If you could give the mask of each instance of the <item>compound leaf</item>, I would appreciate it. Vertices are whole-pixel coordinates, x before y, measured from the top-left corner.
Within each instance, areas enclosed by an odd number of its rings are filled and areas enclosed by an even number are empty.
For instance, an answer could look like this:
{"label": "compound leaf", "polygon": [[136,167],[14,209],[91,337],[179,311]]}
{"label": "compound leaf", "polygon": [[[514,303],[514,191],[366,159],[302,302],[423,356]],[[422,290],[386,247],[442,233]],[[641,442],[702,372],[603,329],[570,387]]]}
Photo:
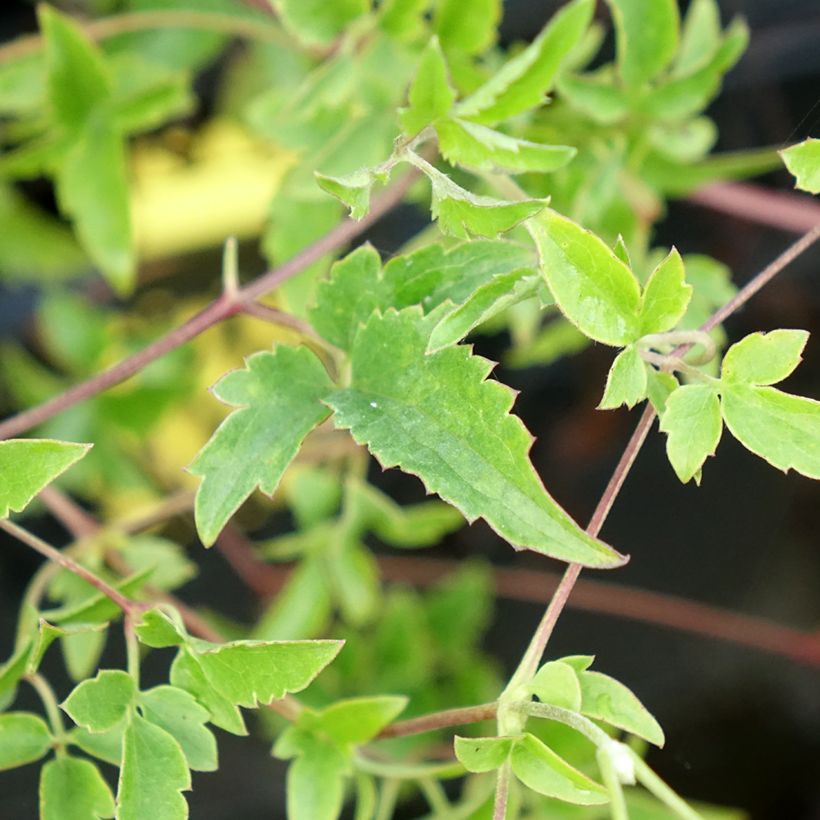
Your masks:
{"label": "compound leaf", "polygon": [[578,673],[582,698],[581,713],[604,722],[638,736],[660,747],[664,745],[664,734],[659,724],[633,693],[623,684],[604,674],[592,671],[582,671]]}
{"label": "compound leaf", "polygon": [[90,761],[76,757],[62,756],[46,762],[41,772],[39,791],[40,815],[41,820],[96,820],[113,817],[115,810],[114,798],[109,787],[96,766]]}
{"label": "compound leaf", "polygon": [[314,354],[309,349],[279,346],[272,352],[260,352],[248,357],[245,369],[232,371],[214,386],[213,391],[218,399],[237,408],[218,428],[188,469],[203,479],[196,496],[195,516],[198,533],[206,547],[212,544],[227,521],[257,486],[265,493],[272,494],[306,435],[328,415],[326,407],[320,402],[333,386],[326,371]]}
{"label": "compound leaf", "polygon": [[0,771],[18,767],[38,760],[46,754],[51,746],[52,739],[47,725],[38,715],[24,712],[12,712],[0,715]]}
{"label": "compound leaf", "polygon": [[429,331],[419,308],[409,308],[399,313],[391,310],[383,315],[375,314],[356,336],[351,353],[352,374],[350,387],[333,393],[327,400],[336,412],[336,426],[350,429],[356,440],[367,445],[385,467],[397,466],[422,478],[428,489],[458,507],[469,521],[481,516],[516,548],[527,548],[569,561],[600,567],[622,564],[622,556],[582,531],[546,492],[528,458],[531,438],[519,419],[509,414],[514,394],[502,384],[486,380],[492,365],[485,360],[471,355],[467,346],[450,347],[425,356]]}
{"label": "compound leaf", "polygon": [[640,336],[641,293],[638,283],[633,273],[600,238],[552,210],[547,209],[529,223],[528,227],[535,241],[540,256],[542,269],[551,292],[563,314],[588,337],[611,346],[625,346]]}
{"label": "compound leaf", "polygon": [[498,737],[476,738],[455,736],[454,745],[456,757],[469,772],[480,773],[491,771],[497,769],[505,763],[509,757],[515,738],[509,737]]}
{"label": "compound leaf", "polygon": [[5,518],[12,512],[21,512],[39,492],[59,475],[84,456],[90,448],[91,444],[78,444],[45,439],[14,439],[0,442],[0,518]]}
{"label": "compound leaf", "polygon": [[597,408],[602,409],[610,409],[618,407],[623,404],[630,408],[646,397],[648,386],[647,366],[641,358],[638,351],[634,345],[630,345],[618,354],[609,371],[603,397]]}
{"label": "compound leaf", "polygon": [[578,805],[595,805],[607,802],[609,798],[605,789],[572,766],[532,734],[526,734],[514,743],[511,754],[511,764],[513,773],[526,786],[540,794]]}
{"label": "compound leaf", "polygon": [[188,806],[181,792],[191,789],[190,772],[180,744],[166,731],[136,714],[125,731],[123,746],[123,758],[119,779],[117,801],[117,820],[186,820],[188,816]]}
{"label": "compound leaf", "polygon": [[675,327],[685,315],[692,297],[693,288],[685,282],[684,264],[677,250],[673,248],[665,259],[661,261],[653,271],[644,289],[641,312],[641,325],[643,334],[664,333]]}
{"label": "compound leaf", "polygon": [[730,347],[723,359],[721,372],[723,381],[762,385],[772,385],[788,377],[802,360],[802,354],[810,333],[802,330],[778,329],[765,334],[760,332],[751,334]]}
{"label": "compound leaf", "polygon": [[792,395],[767,386],[756,386],[723,382],[722,387],[722,413],[727,426],[734,436],[748,449],[783,471],[793,469],[810,478],[820,479],[820,402],[807,398]]}
{"label": "compound leaf", "polygon": [[563,7],[530,45],[503,65],[488,81],[456,107],[456,114],[490,126],[541,105],[562,63],[571,50],[579,43],[591,20],[595,5],[593,0],[577,0]]}
{"label": "compound leaf", "polygon": [[77,686],[62,705],[63,710],[70,716],[75,723],[93,733],[102,732],[112,729],[116,725],[126,716],[135,700],[136,688],[133,678],[122,670],[101,670],[95,678],[84,681]]}
{"label": "compound leaf", "polygon": [[451,87],[449,81],[446,62],[437,38],[433,38],[423,52],[415,77],[408,94],[408,106],[400,112],[401,125],[405,133],[412,136],[416,134],[431,123],[446,115],[450,110],[455,99],[455,93]]}
{"label": "compound leaf", "polygon": [[813,194],[820,194],[820,139],[810,138],[780,152],[780,156],[791,174],[796,177],[795,187]]}
{"label": "compound leaf", "polygon": [[694,477],[699,484],[699,472],[706,458],[714,454],[721,436],[722,426],[719,401],[716,390],[709,385],[698,384],[681,386],[667,397],[659,429],[668,434],[667,445],[667,455],[679,479],[685,483]]}

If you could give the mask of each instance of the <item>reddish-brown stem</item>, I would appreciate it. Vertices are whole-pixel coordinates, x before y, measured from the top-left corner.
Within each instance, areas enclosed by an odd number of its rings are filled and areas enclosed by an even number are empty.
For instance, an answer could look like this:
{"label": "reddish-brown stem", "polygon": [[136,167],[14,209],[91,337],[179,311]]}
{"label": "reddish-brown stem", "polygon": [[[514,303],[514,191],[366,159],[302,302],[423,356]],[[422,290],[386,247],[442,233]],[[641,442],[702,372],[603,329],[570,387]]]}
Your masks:
{"label": "reddish-brown stem", "polygon": [[493,820],[506,820],[511,775],[510,764],[507,762],[498,769],[497,774],[496,788],[493,812]]}
{"label": "reddish-brown stem", "polygon": [[90,515],[71,499],[60,491],[55,485],[48,485],[38,494],[38,498],[60,522],[72,536],[76,540],[80,540],[94,536],[99,531],[99,526],[94,518]]}
{"label": "reddish-brown stem", "polygon": [[385,739],[430,732],[449,727],[469,724],[491,719],[495,717],[497,710],[497,703],[488,703],[474,706],[450,709],[415,718],[399,721],[387,727],[378,735],[378,739]]}
{"label": "reddish-brown stem", "polygon": [[269,271],[239,290],[235,295],[224,294],[183,324],[140,351],[108,369],[43,403],[0,422],[0,440],[12,437],[42,423],[66,409],[126,380],[143,369],[154,360],[181,346],[211,327],[244,310],[246,304],[257,300],[332,251],[338,249],[363,232],[399,203],[419,173],[413,168],[375,199],[370,212],[360,221],[346,219],[324,236],[278,267]]}
{"label": "reddish-brown stem", "polygon": [[222,555],[242,582],[258,597],[266,597],[281,587],[282,575],[276,568],[259,560],[254,553],[244,535],[231,524],[227,524],[216,540],[216,545]]}

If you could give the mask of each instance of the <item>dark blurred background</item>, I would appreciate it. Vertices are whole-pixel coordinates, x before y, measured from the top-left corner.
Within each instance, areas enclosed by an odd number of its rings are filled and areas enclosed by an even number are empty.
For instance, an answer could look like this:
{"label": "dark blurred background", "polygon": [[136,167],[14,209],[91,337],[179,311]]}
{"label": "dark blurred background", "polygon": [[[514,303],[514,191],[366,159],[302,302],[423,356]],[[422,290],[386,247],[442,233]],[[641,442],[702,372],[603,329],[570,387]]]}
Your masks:
{"label": "dark blurred background", "polygon": [[[598,656],[598,667],[634,687],[667,731],[667,749],[649,757],[656,770],[685,796],[745,809],[756,820],[813,820],[820,817],[820,666],[802,665],[776,655],[645,624],[569,609],[562,617],[551,644],[550,654],[590,653]],[[820,623],[820,489],[808,479],[777,472],[724,435],[717,457],[705,466],[702,487],[680,486],[665,458],[663,438],[654,429],[603,530],[604,539],[632,555],[631,563],[604,580],[686,597],[811,631]],[[752,30],[749,51],[729,76],[722,95],[709,112],[720,128],[719,151],[788,144],[820,133],[820,2],[816,0],[721,0],[724,18],[744,14]],[[548,488],[579,521],[587,521],[637,419],[637,413],[595,411],[612,353],[594,347],[571,359],[545,368],[495,371],[501,380],[522,391],[516,409],[537,438],[532,457]],[[804,362],[783,388],[820,399],[820,246],[814,246],[728,323],[733,341],[752,331],[787,326],[812,331]],[[672,203],[654,244],[675,245],[683,252],[710,254],[731,267],[736,284],[745,282],[794,239],[794,235],[683,202]],[[197,775],[190,801],[194,819],[269,817],[280,790],[281,764],[267,757],[267,744],[220,734],[221,775]],[[38,561],[21,546],[3,542],[0,559],[0,657],[9,653],[20,592]],[[541,606],[499,601],[487,645],[511,671],[541,614]],[[246,591],[227,572],[217,552],[199,552],[202,574],[185,597],[246,617]],[[543,566],[534,556],[516,556],[480,523],[449,539],[439,556],[457,558],[480,554],[504,565]],[[0,817],[27,820],[36,816],[35,766],[0,776]],[[533,37],[560,3],[549,0],[507,0],[502,32],[506,42]],[[7,1],[0,10],[0,38],[8,39],[35,26],[31,4]],[[14,302],[0,295],[0,337],[23,331],[31,298],[18,295]],[[393,216],[378,226],[371,236],[378,248],[396,247],[404,237],[406,219]],[[390,472],[378,480],[399,499],[415,499],[420,493],[417,483]],[[477,351],[497,360],[504,350],[504,339],[480,340]],[[769,188],[789,190],[791,179],[782,171],[758,181]],[[37,527],[58,543],[65,534],[42,520]]]}

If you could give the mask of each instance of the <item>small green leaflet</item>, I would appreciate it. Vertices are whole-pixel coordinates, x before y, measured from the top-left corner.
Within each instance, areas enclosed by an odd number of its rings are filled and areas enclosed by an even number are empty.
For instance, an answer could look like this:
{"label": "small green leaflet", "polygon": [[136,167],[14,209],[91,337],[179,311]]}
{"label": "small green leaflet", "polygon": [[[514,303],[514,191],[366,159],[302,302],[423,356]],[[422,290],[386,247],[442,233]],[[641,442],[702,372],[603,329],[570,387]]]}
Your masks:
{"label": "small green leaflet", "polygon": [[797,178],[795,187],[813,194],[820,194],[820,139],[810,138],[798,144],[779,152],[782,159],[790,173]]}
{"label": "small green leaflet", "polygon": [[609,372],[603,397],[597,408],[602,409],[610,409],[618,407],[623,404],[630,408],[645,398],[647,394],[648,384],[647,366],[641,358],[637,349],[634,345],[630,345],[620,352],[613,362]]}
{"label": "small green leaflet", "polygon": [[573,767],[536,737],[526,733],[522,738],[518,739],[513,746],[510,758],[513,774],[526,786],[540,794],[578,805],[596,805],[608,802],[608,794],[604,788]]}
{"label": "small green leaflet", "polygon": [[660,429],[667,434],[667,455],[679,479],[685,483],[694,477],[698,484],[701,468],[707,457],[714,455],[721,436],[722,426],[719,398],[714,387],[703,384],[692,384],[678,388],[666,399],[664,412],[661,418]]}
{"label": "small green leaflet", "polygon": [[686,75],[700,68],[709,61],[719,46],[721,38],[721,27],[720,10],[715,0],[692,0],[685,16],[678,53],[675,58],[672,74],[677,75]]}
{"label": "small green leaflet", "polygon": [[101,775],[98,769],[91,761],[68,756],[61,756],[47,762],[42,768],[39,789],[40,820],[95,820],[114,817],[115,807],[114,798],[108,785]]}
{"label": "small green leaflet", "polygon": [[141,622],[135,626],[135,632],[140,642],[152,648],[164,648],[184,644],[187,639],[186,631],[174,610],[174,618],[167,612],[154,608],[144,613]]}
{"label": "small green leaflet", "polygon": [[350,209],[350,215],[353,219],[360,220],[369,212],[371,191],[376,181],[383,183],[387,181],[388,173],[372,168],[364,168],[342,177],[327,176],[318,172],[313,173],[320,188],[338,199]]}
{"label": "small green leaflet", "polygon": [[402,128],[407,135],[412,136],[418,133],[428,125],[448,114],[455,100],[455,93],[450,85],[446,62],[437,38],[434,37],[423,52],[415,77],[408,94],[408,107],[399,111]]}
{"label": "small green leaflet", "polygon": [[406,707],[408,698],[400,696],[380,696],[353,698],[337,702],[315,713],[306,711],[299,717],[298,727],[327,736],[335,743],[342,745],[358,745],[372,740],[382,729],[393,721]]}
{"label": "small green leaflet", "polygon": [[542,104],[564,59],[579,42],[587,29],[594,10],[594,0],[576,0],[560,9],[545,28],[529,46],[507,62],[480,88],[456,106],[455,112],[460,117],[467,118],[486,125],[491,125],[518,115]]}
{"label": "small green leaflet", "polygon": [[435,123],[442,156],[452,164],[482,170],[514,173],[537,172],[547,173],[557,170],[570,162],[577,152],[574,147],[559,145],[548,145],[515,138],[477,123],[455,118],[444,118]]}
{"label": "small green leaflet", "polygon": [[532,693],[538,697],[541,702],[550,704],[575,712],[580,711],[582,698],[580,685],[576,671],[571,665],[561,661],[551,661],[543,664],[530,683],[529,688]]}
{"label": "small green leaflet", "polygon": [[495,39],[497,26],[502,14],[502,0],[472,0],[467,10],[462,0],[437,0],[434,21],[434,27],[445,49],[450,49],[472,55],[480,53],[492,45]]}
{"label": "small green leaflet", "polygon": [[109,763],[114,766],[119,767],[122,762],[122,748],[124,731],[126,727],[123,722],[107,732],[97,733],[90,733],[85,729],[77,727],[69,733],[70,743],[90,755]]}
{"label": "small green leaflet", "polygon": [[641,324],[642,334],[664,333],[676,327],[686,313],[692,297],[693,288],[685,282],[684,264],[677,250],[673,248],[667,257],[656,266],[646,284],[642,295]]}
{"label": "small green leaflet", "polygon": [[191,789],[191,777],[182,749],[179,744],[167,731],[135,714],[125,732],[123,746],[123,759],[119,778],[117,798],[117,820],[186,820],[188,816],[188,806],[181,792]]}
{"label": "small green leaflet", "polygon": [[62,705],[63,709],[75,723],[93,733],[103,732],[111,729],[124,719],[132,707],[136,694],[136,687],[133,678],[124,671],[116,670],[101,670],[95,678],[84,681],[77,686]]}
{"label": "small green leaflet", "polygon": [[45,439],[14,439],[0,442],[0,518],[8,517],[9,513],[22,511],[38,493],[58,476],[85,455],[92,445],[88,444],[77,444]]}
{"label": "small green leaflet", "polygon": [[38,760],[46,754],[51,747],[52,739],[46,723],[37,715],[24,712],[12,712],[0,715],[0,771],[18,767]]}
{"label": "small green leaflet", "polygon": [[335,745],[309,734],[301,736],[295,760],[288,766],[287,783],[287,815],[290,820],[337,820],[341,813],[344,795],[344,775],[348,774],[351,768],[348,754]]}
{"label": "small green leaflet", "polygon": [[671,61],[675,55],[678,45],[679,16],[677,0],[608,0],[616,29],[618,70],[626,86],[638,87],[656,77]]}
{"label": "small green leaflet", "polygon": [[618,553],[582,531],[548,495],[528,459],[531,438],[518,418],[509,414],[514,394],[501,384],[487,380],[491,363],[473,356],[465,346],[451,347],[425,356],[428,331],[419,308],[409,308],[399,313],[390,310],[382,316],[375,314],[356,336],[351,352],[352,374],[350,387],[333,393],[327,400],[336,412],[336,426],[350,429],[356,440],[367,445],[384,467],[398,466],[422,479],[430,491],[435,492],[461,510],[469,521],[481,516],[516,548],[527,548],[565,560],[601,567],[617,566],[625,560]]}
{"label": "small green leaflet", "polygon": [[456,736],[454,740],[455,753],[457,758],[469,772],[480,773],[491,771],[500,767],[506,762],[510,755],[515,738],[509,737],[497,737],[477,738]]}
{"label": "small green leaflet", "polygon": [[212,389],[218,399],[237,408],[218,428],[188,469],[203,479],[196,496],[195,516],[198,533],[205,546],[211,546],[227,521],[257,486],[265,493],[272,494],[306,435],[329,414],[321,401],[331,390],[332,384],[323,366],[308,348],[292,348],[280,345],[272,352],[255,353],[247,359],[245,368],[228,373]]}
{"label": "small green leaflet", "polygon": [[636,340],[640,335],[641,291],[634,274],[600,238],[554,211],[547,209],[527,224],[538,250],[545,279],[562,313],[588,337],[611,346],[624,346]]}
{"label": "small green leaflet", "polygon": [[809,337],[809,332],[802,330],[778,329],[765,334],[760,332],[751,334],[730,347],[723,359],[721,371],[723,382],[735,382],[758,385],[771,385],[781,381],[790,375],[802,360],[802,354]]}

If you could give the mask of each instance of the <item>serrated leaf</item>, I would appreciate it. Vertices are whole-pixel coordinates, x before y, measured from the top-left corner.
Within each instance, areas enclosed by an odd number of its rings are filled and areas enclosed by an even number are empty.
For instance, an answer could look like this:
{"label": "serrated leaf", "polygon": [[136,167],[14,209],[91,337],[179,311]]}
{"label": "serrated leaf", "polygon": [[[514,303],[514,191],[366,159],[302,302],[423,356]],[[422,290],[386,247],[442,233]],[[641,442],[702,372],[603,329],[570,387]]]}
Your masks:
{"label": "serrated leaf", "polygon": [[333,744],[309,736],[303,740],[299,756],[288,766],[287,781],[287,815],[290,820],[337,820],[341,813],[344,795],[344,782],[343,777],[350,769],[349,757]]}
{"label": "serrated leaf", "polygon": [[45,57],[49,100],[60,124],[69,129],[76,129],[84,124],[94,109],[108,98],[111,85],[101,54],[78,25],[68,17],[50,6],[43,4],[38,7],[38,17],[45,44]]}
{"label": "serrated leaf", "polygon": [[328,43],[341,33],[347,25],[368,11],[370,3],[366,0],[335,0],[329,3],[324,0],[271,0],[272,4],[278,11],[287,27],[306,43]]}
{"label": "serrated leaf", "polygon": [[385,467],[399,466],[405,471],[420,476],[428,488],[459,508],[470,521],[480,516],[514,546],[593,566],[616,566],[624,559],[610,548],[585,534],[548,495],[527,457],[531,439],[519,419],[508,414],[514,397],[507,387],[486,379],[490,369],[488,361],[472,356],[466,347],[451,347],[426,356],[427,330],[419,308],[410,308],[398,313],[389,310],[384,316],[374,315],[355,338],[351,354],[352,372],[350,387],[333,393],[327,401],[336,412],[335,424],[350,429],[356,440],[367,445]]}
{"label": "serrated leaf", "polygon": [[46,754],[51,747],[52,739],[47,725],[38,715],[25,712],[11,712],[0,715],[0,771],[18,767],[38,760]]}
{"label": "serrated leaf", "polygon": [[158,609],[152,609],[144,612],[140,622],[135,626],[135,633],[140,642],[147,646],[154,648],[164,648],[183,644],[186,640],[186,635],[184,627],[180,621],[173,618],[168,614]]}
{"label": "serrated leaf", "polygon": [[114,798],[108,785],[95,765],[87,760],[66,756],[61,756],[46,763],[42,769],[39,787],[40,820],[96,820],[113,817],[115,810]]}
{"label": "serrated leaf", "polygon": [[116,670],[101,670],[95,678],[84,681],[77,686],[61,706],[76,724],[93,733],[108,731],[123,720],[133,705],[137,691],[133,678],[124,671]]}
{"label": "serrated leaf", "polygon": [[509,757],[515,738],[509,737],[496,737],[476,738],[455,736],[454,741],[455,756],[469,772],[480,773],[491,771],[497,769],[505,763]]}
{"label": "serrated leaf", "polygon": [[415,135],[428,125],[448,114],[455,100],[455,93],[450,85],[446,62],[437,38],[433,38],[422,53],[419,65],[408,95],[408,106],[400,112],[401,127],[407,135]]}
{"label": "serrated leaf", "polygon": [[672,60],[678,48],[679,18],[677,0],[608,0],[615,25],[617,46],[617,63],[620,75],[627,86],[640,86],[656,77]]}
{"label": "serrated leaf", "polygon": [[215,771],[218,767],[217,743],[214,734],[204,725],[210,720],[210,712],[204,707],[188,692],[175,686],[161,685],[139,694],[138,701],[144,717],[152,723],[166,730],[181,746],[186,758],[189,768],[195,771]]}
{"label": "serrated leaf", "polygon": [[784,163],[791,174],[796,177],[795,187],[813,194],[820,194],[820,139],[814,138],[809,138],[798,144],[792,146],[779,152]]}
{"label": "serrated leaf", "polygon": [[696,384],[678,388],[668,396],[659,428],[668,435],[667,446],[667,455],[679,479],[685,483],[697,476],[706,458],[714,454],[722,433],[720,406],[716,390],[712,386]]}
{"label": "serrated leaf", "polygon": [[576,671],[571,665],[562,661],[550,661],[541,666],[529,685],[530,691],[539,698],[541,702],[550,704],[576,712],[581,709],[581,690]]}
{"label": "serrated leaf", "polygon": [[649,742],[660,747],[664,745],[664,734],[659,724],[633,693],[624,685],[612,678],[599,672],[583,671],[578,676],[581,687],[582,698],[581,713],[643,738]]}
{"label": "serrated leaf", "polygon": [[537,172],[546,173],[554,171],[568,164],[578,151],[575,147],[543,144],[512,137],[477,123],[455,118],[442,118],[435,125],[442,156],[452,164],[481,170],[514,173]]}
{"label": "serrated leaf", "polygon": [[257,486],[269,495],[274,492],[286,468],[295,456],[303,438],[329,414],[321,401],[333,386],[324,368],[309,349],[279,346],[272,352],[256,353],[246,359],[246,368],[228,373],[212,388],[216,397],[227,404],[238,408],[225,419],[188,468],[191,473],[203,477],[195,500],[195,516],[198,533],[205,546],[212,545],[227,521]]}
{"label": "serrated leaf", "polygon": [[135,714],[125,732],[123,746],[123,760],[119,778],[117,798],[117,820],[185,820],[188,816],[188,806],[181,792],[191,789],[190,773],[181,746],[168,732]]}
{"label": "serrated leaf", "polygon": [[594,10],[594,2],[590,0],[576,0],[562,8],[529,46],[507,62],[492,75],[491,79],[459,104],[456,109],[457,115],[490,125],[508,119],[542,104],[563,61],[580,41],[588,26]]}
{"label": "serrated leaf", "polygon": [[641,293],[638,283],[633,273],[599,237],[548,208],[527,225],[539,251],[543,272],[550,290],[563,314],[588,337],[612,346],[624,346],[636,340],[640,334]]}
{"label": "serrated leaf", "polygon": [[122,760],[123,737],[125,729],[124,722],[105,732],[92,733],[85,729],[78,727],[68,733],[69,742],[88,754],[117,767],[121,766]]}
{"label": "serrated leaf", "polygon": [[211,716],[210,722],[230,733],[241,736],[248,735],[243,718],[239,709],[212,686],[194,656],[185,648],[181,648],[171,667],[170,676],[171,684],[192,694],[209,712]]}
{"label": "serrated leaf", "polygon": [[78,132],[76,139],[59,168],[56,180],[58,201],[62,212],[71,218],[84,247],[113,288],[121,295],[129,294],[133,287],[136,273],[136,265],[132,234],[124,139],[107,111],[102,110],[89,118]]}
{"label": "serrated leaf", "polygon": [[518,739],[513,746],[510,759],[513,773],[526,786],[540,794],[578,805],[596,805],[608,802],[608,794],[604,788],[576,769],[532,734],[525,734],[522,738]]}
{"label": "serrated leaf", "polygon": [[41,490],[86,454],[92,445],[88,444],[78,444],[45,439],[13,439],[0,442],[0,518],[8,517],[9,513],[22,511]]}
{"label": "serrated leaf", "polygon": [[496,29],[502,13],[502,0],[472,0],[469,10],[465,9],[463,0],[437,0],[433,25],[445,49],[463,52],[470,55],[480,53],[492,45],[496,36]]}
{"label": "serrated leaf", "polygon": [[379,696],[354,698],[336,702],[317,713],[306,713],[299,719],[299,726],[314,732],[320,732],[328,737],[335,743],[343,745],[359,745],[373,739],[382,729],[393,721],[406,707],[408,698],[400,696]]}
{"label": "serrated leaf", "polygon": [[608,374],[604,394],[597,409],[610,409],[618,407],[624,403],[630,409],[646,397],[648,384],[647,367],[635,346],[631,345],[620,352],[613,362]]}
{"label": "serrated leaf", "polygon": [[803,330],[778,329],[767,333],[758,332],[749,335],[729,348],[724,357],[721,370],[723,380],[727,382],[738,382],[757,385],[771,385],[781,381],[790,375],[802,360],[802,354],[810,334]]}
{"label": "serrated leaf", "polygon": [[233,704],[250,708],[268,704],[273,700],[282,698],[286,693],[302,691],[335,658],[344,642],[332,640],[270,642],[238,641],[197,652],[195,657],[206,678],[217,692]]}
{"label": "serrated leaf", "polygon": [[684,264],[677,250],[673,248],[668,255],[654,269],[644,288],[641,312],[641,329],[644,334],[664,333],[676,327],[686,313],[692,297],[693,288],[685,282]]}
{"label": "serrated leaf", "polygon": [[748,449],[779,469],[786,471],[793,469],[810,478],[820,479],[820,402],[807,398],[792,395],[767,386],[754,386],[737,383],[722,383],[722,411],[724,420],[731,433]]}

